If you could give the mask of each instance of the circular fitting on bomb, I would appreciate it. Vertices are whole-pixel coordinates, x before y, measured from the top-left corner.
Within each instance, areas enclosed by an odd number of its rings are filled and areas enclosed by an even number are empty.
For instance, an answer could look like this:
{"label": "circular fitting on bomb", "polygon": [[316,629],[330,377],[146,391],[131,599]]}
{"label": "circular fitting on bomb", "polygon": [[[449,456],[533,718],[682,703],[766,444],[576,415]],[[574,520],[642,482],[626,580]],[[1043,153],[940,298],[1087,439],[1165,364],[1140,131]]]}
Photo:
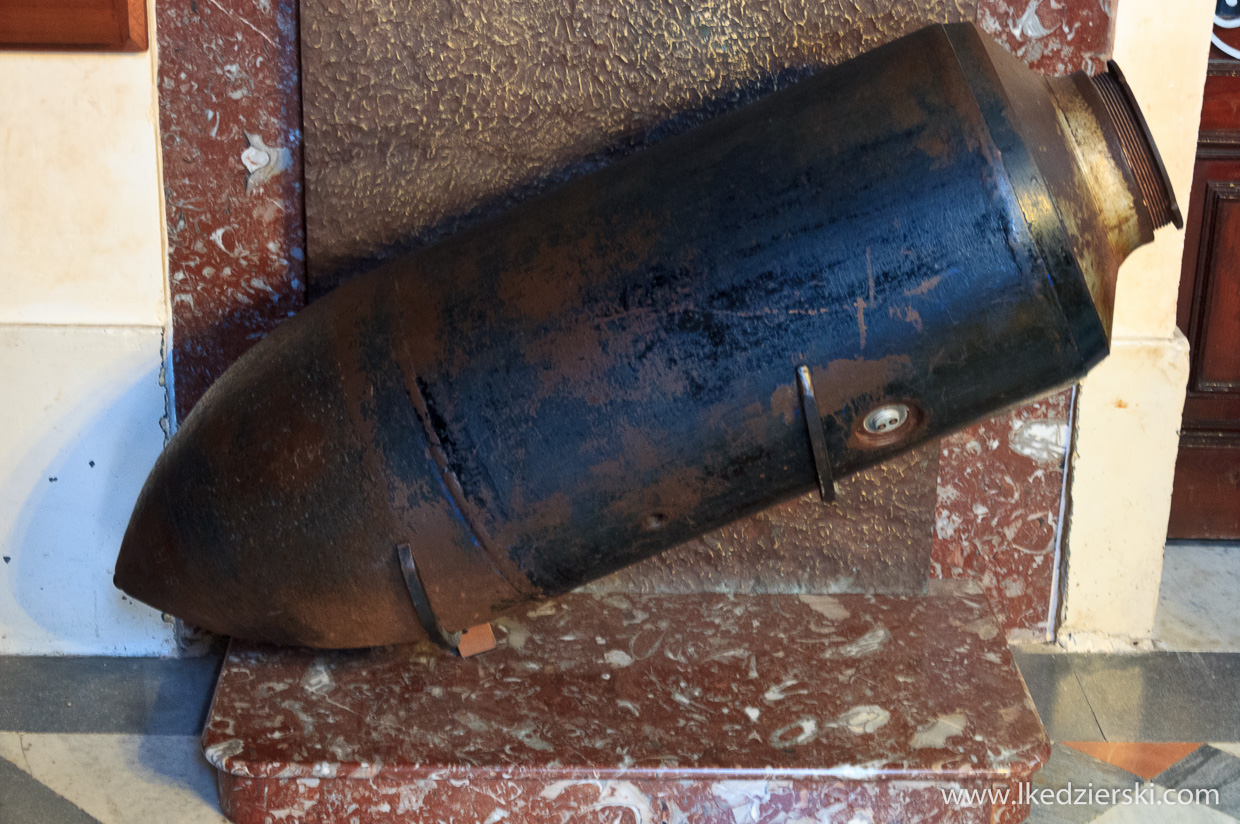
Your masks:
{"label": "circular fitting on bomb", "polygon": [[887,400],[873,407],[854,425],[853,444],[863,448],[875,448],[886,447],[906,442],[914,438],[921,432],[924,415],[917,405],[901,400]]}
{"label": "circular fitting on bomb", "polygon": [[884,434],[893,432],[907,422],[909,415],[909,407],[904,403],[885,404],[870,412],[863,421],[863,426],[866,432],[873,434]]}

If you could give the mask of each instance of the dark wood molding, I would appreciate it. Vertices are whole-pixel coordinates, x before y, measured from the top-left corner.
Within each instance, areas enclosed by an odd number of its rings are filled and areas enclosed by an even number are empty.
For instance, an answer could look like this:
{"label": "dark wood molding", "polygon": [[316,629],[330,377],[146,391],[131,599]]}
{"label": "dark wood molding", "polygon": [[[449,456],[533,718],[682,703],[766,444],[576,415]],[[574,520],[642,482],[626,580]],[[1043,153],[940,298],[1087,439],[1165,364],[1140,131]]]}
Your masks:
{"label": "dark wood molding", "polygon": [[1233,160],[1240,161],[1240,130],[1232,130],[1215,129],[1201,131],[1198,138],[1196,160]]}
{"label": "dark wood molding", "polygon": [[148,49],[147,14],[145,0],[0,0],[0,50],[78,50],[140,52]]}
{"label": "dark wood molding", "polygon": [[1184,429],[1180,436],[1180,448],[1232,449],[1240,450],[1240,432],[1233,429],[1194,429]]}
{"label": "dark wood molding", "polygon": [[[1229,202],[1240,202],[1240,182],[1225,180],[1206,180],[1200,232],[1189,324],[1186,334],[1190,341],[1202,342],[1208,333],[1206,312],[1211,305],[1218,287],[1215,266],[1215,246],[1217,242],[1222,206]],[[1198,345],[1193,352],[1188,390],[1190,395],[1201,396],[1229,395],[1240,398],[1240,382],[1206,380],[1201,377],[1207,352],[1205,347]]]}

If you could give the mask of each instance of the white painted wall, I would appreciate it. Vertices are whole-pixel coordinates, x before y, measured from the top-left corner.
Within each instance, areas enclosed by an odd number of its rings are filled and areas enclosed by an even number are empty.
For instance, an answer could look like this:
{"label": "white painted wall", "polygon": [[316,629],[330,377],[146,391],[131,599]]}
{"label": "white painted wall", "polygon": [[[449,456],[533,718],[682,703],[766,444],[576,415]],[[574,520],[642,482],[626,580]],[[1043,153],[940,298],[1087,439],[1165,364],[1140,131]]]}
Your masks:
{"label": "white painted wall", "polygon": [[[1118,282],[1111,356],[1083,381],[1078,398],[1061,643],[1082,648],[1130,648],[1143,645],[1153,633],[1182,407],[1188,376],[1188,345],[1174,325],[1184,232],[1167,227],[1158,232],[1155,242],[1136,251],[1122,266]],[[1115,56],[1146,115],[1182,208],[1187,208],[1207,63],[1214,0],[1190,0],[1169,4],[1161,0],[1123,0],[1115,6]]]}
{"label": "white painted wall", "polygon": [[0,53],[0,73],[5,91],[0,98],[0,265],[5,276],[0,300],[0,324],[163,325],[165,297],[152,64],[150,54],[118,55]]}
{"label": "white painted wall", "polygon": [[0,654],[172,654],[175,650],[172,627],[155,611],[127,600],[111,584],[112,566],[133,500],[162,445],[166,395],[161,379],[167,307],[153,52],[136,55],[29,53],[0,54],[0,285],[0,601]]}

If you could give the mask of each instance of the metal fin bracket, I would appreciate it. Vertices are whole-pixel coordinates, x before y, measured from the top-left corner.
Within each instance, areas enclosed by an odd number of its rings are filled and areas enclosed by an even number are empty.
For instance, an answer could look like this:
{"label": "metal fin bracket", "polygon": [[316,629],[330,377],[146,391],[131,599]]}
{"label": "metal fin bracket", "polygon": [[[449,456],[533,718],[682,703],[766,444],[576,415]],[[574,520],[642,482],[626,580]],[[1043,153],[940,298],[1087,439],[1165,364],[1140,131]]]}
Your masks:
{"label": "metal fin bracket", "polygon": [[820,495],[825,504],[835,501],[836,491],[827,443],[821,415],[815,397],[811,377],[808,367],[804,365],[797,368],[797,374],[803,415],[805,419],[812,453],[817,476]]}
{"label": "metal fin bracket", "polygon": [[412,602],[419,620],[430,639],[439,646],[451,651],[456,651],[461,633],[448,633],[443,630],[431,605],[411,550],[409,544],[399,544],[397,548],[397,554],[403,576]]}

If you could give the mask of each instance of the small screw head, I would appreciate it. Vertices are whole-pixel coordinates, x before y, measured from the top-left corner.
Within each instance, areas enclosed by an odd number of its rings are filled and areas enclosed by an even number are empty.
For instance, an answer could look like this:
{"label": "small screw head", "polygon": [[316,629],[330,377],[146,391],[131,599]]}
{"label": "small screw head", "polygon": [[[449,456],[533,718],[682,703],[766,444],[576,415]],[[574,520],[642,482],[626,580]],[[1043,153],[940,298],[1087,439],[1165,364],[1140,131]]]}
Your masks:
{"label": "small screw head", "polygon": [[882,435],[889,434],[902,426],[909,420],[910,412],[908,405],[901,403],[891,403],[878,407],[867,414],[863,422],[863,426],[866,432]]}

